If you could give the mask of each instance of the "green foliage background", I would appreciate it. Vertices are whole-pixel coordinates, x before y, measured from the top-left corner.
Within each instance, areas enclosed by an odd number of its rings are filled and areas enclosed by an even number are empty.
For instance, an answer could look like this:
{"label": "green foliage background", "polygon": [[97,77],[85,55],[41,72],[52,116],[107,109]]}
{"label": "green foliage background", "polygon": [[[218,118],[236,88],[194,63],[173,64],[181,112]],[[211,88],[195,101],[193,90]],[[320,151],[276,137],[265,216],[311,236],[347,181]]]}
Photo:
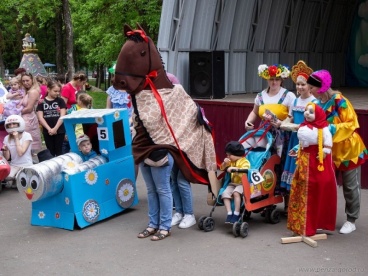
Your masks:
{"label": "green foliage background", "polygon": [[[109,67],[116,58],[124,41],[122,29],[125,22],[135,28],[137,21],[155,41],[157,40],[162,4],[162,0],[69,0],[73,26],[75,69],[84,67],[92,69],[99,65]],[[12,71],[19,66],[22,55],[22,39],[28,31],[36,40],[39,55],[42,61],[54,63],[56,59],[55,42],[55,24],[57,20],[62,21],[62,0],[29,0],[25,1],[13,0],[2,0],[0,6],[0,49],[5,67]],[[64,58],[64,67],[67,59]]]}

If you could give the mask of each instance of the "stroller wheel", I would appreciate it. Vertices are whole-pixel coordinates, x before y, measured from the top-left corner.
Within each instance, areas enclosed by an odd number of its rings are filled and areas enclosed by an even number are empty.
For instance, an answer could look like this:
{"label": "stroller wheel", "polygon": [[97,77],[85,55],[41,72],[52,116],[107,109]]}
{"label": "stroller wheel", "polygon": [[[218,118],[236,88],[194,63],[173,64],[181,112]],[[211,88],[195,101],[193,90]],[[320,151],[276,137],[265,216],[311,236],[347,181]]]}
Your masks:
{"label": "stroller wheel", "polygon": [[264,211],[265,217],[264,215],[266,223],[270,223],[271,211],[273,211],[269,209],[265,209]]}
{"label": "stroller wheel", "polygon": [[203,224],[203,229],[205,232],[209,232],[213,230],[215,226],[215,222],[213,218],[212,217],[208,217],[204,219]]}
{"label": "stroller wheel", "polygon": [[202,230],[204,230],[203,225],[204,220],[208,217],[205,216],[201,216],[198,221],[198,225],[197,223],[199,229]]}
{"label": "stroller wheel", "polygon": [[247,222],[243,222],[240,227],[240,236],[244,238],[247,237],[248,233],[248,224]]}
{"label": "stroller wheel", "polygon": [[233,235],[236,237],[238,237],[240,234],[241,223],[239,222],[235,222],[233,225]]}
{"label": "stroller wheel", "polygon": [[243,220],[247,221],[248,220],[249,220],[251,216],[251,212],[245,210],[243,216]]}
{"label": "stroller wheel", "polygon": [[275,209],[269,212],[269,221],[271,224],[275,224],[280,222],[280,212],[277,210]]}

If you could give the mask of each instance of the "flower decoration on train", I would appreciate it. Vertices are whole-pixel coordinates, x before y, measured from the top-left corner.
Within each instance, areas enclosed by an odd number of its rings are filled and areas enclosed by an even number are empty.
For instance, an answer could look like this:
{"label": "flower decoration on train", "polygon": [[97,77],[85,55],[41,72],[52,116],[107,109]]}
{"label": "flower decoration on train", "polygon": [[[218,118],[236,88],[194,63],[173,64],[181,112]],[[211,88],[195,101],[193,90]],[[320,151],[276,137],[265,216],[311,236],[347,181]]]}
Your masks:
{"label": "flower decoration on train", "polygon": [[127,183],[122,186],[122,187],[119,188],[118,193],[119,199],[124,202],[125,202],[132,198],[133,194],[134,194],[134,190],[133,186],[129,183]]}
{"label": "flower decoration on train", "polygon": [[285,66],[281,64],[275,65],[271,65],[269,66],[265,64],[261,64],[263,65],[259,65],[258,70],[258,75],[264,79],[269,80],[267,79],[274,78],[280,78],[284,79],[289,77],[290,76],[290,72],[288,68]]}
{"label": "flower decoration on train", "polygon": [[46,215],[43,211],[40,211],[38,214],[39,219],[44,219]]}
{"label": "flower decoration on train", "polygon": [[100,125],[104,123],[104,119],[101,117],[97,117],[95,120],[97,124],[101,124]]}
{"label": "flower decoration on train", "polygon": [[85,175],[85,179],[87,183],[87,184],[92,185],[93,185],[97,182],[98,176],[96,171],[92,170],[88,170]]}

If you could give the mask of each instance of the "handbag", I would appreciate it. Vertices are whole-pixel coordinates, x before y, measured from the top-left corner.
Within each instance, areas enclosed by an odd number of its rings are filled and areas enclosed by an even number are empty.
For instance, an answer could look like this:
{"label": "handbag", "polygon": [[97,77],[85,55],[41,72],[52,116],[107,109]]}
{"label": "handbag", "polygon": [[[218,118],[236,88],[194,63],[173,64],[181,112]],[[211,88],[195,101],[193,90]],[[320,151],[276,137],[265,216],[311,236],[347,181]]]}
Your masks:
{"label": "handbag", "polygon": [[169,166],[168,151],[167,149],[159,149],[161,150],[157,150],[150,153],[149,157],[144,160],[145,165],[153,167],[158,167]]}

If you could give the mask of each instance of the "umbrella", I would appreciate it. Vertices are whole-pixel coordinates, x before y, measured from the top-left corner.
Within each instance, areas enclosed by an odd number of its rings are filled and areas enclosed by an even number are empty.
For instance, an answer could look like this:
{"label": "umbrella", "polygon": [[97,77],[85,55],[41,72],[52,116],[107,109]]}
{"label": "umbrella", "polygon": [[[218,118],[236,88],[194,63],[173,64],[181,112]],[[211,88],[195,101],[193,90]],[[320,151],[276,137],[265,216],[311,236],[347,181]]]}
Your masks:
{"label": "umbrella", "polygon": [[54,67],[57,65],[49,63],[45,63],[44,66],[45,67]]}

